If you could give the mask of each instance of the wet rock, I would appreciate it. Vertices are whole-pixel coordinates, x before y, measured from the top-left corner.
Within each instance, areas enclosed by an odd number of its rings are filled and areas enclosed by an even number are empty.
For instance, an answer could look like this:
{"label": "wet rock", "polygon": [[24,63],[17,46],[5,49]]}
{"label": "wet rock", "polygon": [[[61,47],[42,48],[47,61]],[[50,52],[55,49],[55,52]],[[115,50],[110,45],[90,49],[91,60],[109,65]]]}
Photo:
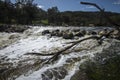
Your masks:
{"label": "wet rock", "polygon": [[80,32],[80,29],[74,29],[71,31],[76,32]]}
{"label": "wet rock", "polygon": [[66,71],[63,67],[59,67],[57,68],[49,69],[42,74],[42,80],[52,80],[54,77],[54,80],[64,79],[67,74],[67,69]]}
{"label": "wet rock", "polygon": [[50,33],[50,31],[48,30],[44,30],[42,33],[42,35],[45,35]]}
{"label": "wet rock", "polygon": [[0,74],[4,73],[3,72],[8,70],[8,68],[7,68],[3,67],[5,68],[0,68]]}
{"label": "wet rock", "polygon": [[73,39],[74,37],[74,36],[72,32],[68,32],[67,34],[67,32],[63,34],[63,38],[66,39]]}
{"label": "wet rock", "polygon": [[[51,71],[49,70],[48,70],[43,74],[45,75],[50,79],[54,78],[53,77],[53,75]],[[44,77],[45,77],[45,76],[44,75]]]}
{"label": "wet rock", "polygon": [[86,30],[82,30],[80,31],[84,36],[86,34]]}
{"label": "wet rock", "polygon": [[97,35],[97,32],[93,31],[91,31],[92,36],[93,35]]}
{"label": "wet rock", "polygon": [[87,35],[91,35],[91,31],[88,31],[87,29],[86,34]]}
{"label": "wet rock", "polygon": [[79,37],[85,36],[84,35],[84,34],[80,32],[77,32],[73,35]]}
{"label": "wet rock", "polygon": [[109,31],[107,29],[103,29],[105,30],[100,30],[102,31],[98,32],[98,35],[105,36],[105,37],[109,37],[109,33],[108,35]]}
{"label": "wet rock", "polygon": [[9,39],[13,39],[18,38],[21,36],[17,34],[14,34],[10,36]]}
{"label": "wet rock", "polygon": [[60,31],[59,29],[57,29],[53,31],[57,32],[61,32]]}
{"label": "wet rock", "polygon": [[17,25],[0,25],[0,32],[6,32],[10,33],[11,32],[17,32],[21,33],[28,29],[30,27],[26,26],[21,25],[23,26]]}
{"label": "wet rock", "polygon": [[63,36],[63,32],[62,31],[57,34],[58,37],[62,37]]}
{"label": "wet rock", "polygon": [[64,79],[64,78],[67,74],[67,72],[64,68],[60,67],[58,68],[54,68],[53,71],[54,76],[58,79]]}
{"label": "wet rock", "polygon": [[78,58],[69,58],[65,61],[68,63],[76,62],[81,60],[80,57],[76,57]]}
{"label": "wet rock", "polygon": [[112,38],[119,39],[120,41],[120,31],[118,30],[113,30],[111,34],[110,34]]}
{"label": "wet rock", "polygon": [[42,74],[42,80],[53,80],[49,78],[44,74]]}
{"label": "wet rock", "polygon": [[51,36],[55,36],[59,37],[63,36],[63,31],[60,31],[59,29],[55,29],[57,30],[53,30],[51,33]]}

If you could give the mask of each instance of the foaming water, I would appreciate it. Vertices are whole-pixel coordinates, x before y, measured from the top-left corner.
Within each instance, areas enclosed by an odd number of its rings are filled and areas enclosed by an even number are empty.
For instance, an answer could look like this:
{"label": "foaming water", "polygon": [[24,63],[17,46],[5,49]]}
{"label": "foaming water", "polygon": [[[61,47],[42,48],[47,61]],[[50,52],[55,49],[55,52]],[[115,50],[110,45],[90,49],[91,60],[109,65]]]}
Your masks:
{"label": "foaming water", "polygon": [[[25,31],[24,33],[18,34],[16,35],[20,35],[19,39],[6,47],[6,48],[0,50],[0,59],[2,59],[1,56],[5,56],[5,58],[4,62],[8,62],[13,64],[14,65],[19,68],[21,64],[22,66],[27,64],[27,67],[31,67],[28,65],[32,65],[33,68],[36,68],[37,66],[37,69],[33,70],[30,68],[32,70],[28,70],[25,74],[24,72],[23,75],[19,75],[19,77],[15,79],[18,80],[70,80],[77,70],[79,70],[79,66],[87,60],[90,59],[92,59],[96,53],[100,53],[103,49],[103,47],[109,47],[108,43],[106,43],[101,46],[97,46],[97,41],[92,40],[88,40],[84,42],[77,46],[75,47],[79,49],[82,48],[88,49],[89,50],[84,50],[77,52],[72,52],[72,51],[66,54],[61,54],[58,59],[59,60],[54,61],[53,63],[47,64],[42,65],[42,64],[33,65],[37,61],[49,59],[52,56],[39,56],[29,55],[25,55],[26,53],[35,52],[45,54],[51,53],[62,49],[68,44],[64,44],[67,42],[72,41],[74,40],[66,40],[60,37],[55,37],[49,38],[47,35],[43,36],[42,33],[43,30],[54,30],[59,29],[63,30],[68,29],[92,29],[94,28],[72,27],[36,27],[32,27],[32,28]],[[18,69],[18,73],[20,72]],[[25,62],[25,63],[23,62],[24,60]],[[19,63],[20,65],[17,64]],[[5,32],[4,34],[6,34]],[[95,46],[97,47],[94,47]],[[24,71],[24,68],[23,69]]]}

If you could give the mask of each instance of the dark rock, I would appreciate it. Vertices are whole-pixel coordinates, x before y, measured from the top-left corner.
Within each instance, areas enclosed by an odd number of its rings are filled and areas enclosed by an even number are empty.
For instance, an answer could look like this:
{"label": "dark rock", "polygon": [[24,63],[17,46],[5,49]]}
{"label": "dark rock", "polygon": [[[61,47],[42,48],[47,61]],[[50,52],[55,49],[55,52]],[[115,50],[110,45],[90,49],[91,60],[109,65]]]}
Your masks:
{"label": "dark rock", "polygon": [[52,70],[54,75],[57,79],[64,79],[64,78],[67,74],[67,72],[64,68],[60,67],[59,68],[55,68]]}
{"label": "dark rock", "polygon": [[28,26],[24,26],[14,25],[0,25],[0,32],[9,32],[7,33],[14,32],[19,32],[19,33],[23,32],[29,28]]}
{"label": "dark rock", "polygon": [[63,67],[59,67],[57,68],[49,69],[42,74],[42,76],[43,80],[52,80],[53,78],[53,76],[55,80],[64,79],[67,74],[67,69],[66,71]]}
{"label": "dark rock", "polygon": [[13,39],[21,37],[18,35],[14,35],[14,34],[10,36],[9,39]]}
{"label": "dark rock", "polygon": [[5,71],[9,69],[7,68],[0,68],[0,72],[1,74]]}
{"label": "dark rock", "polygon": [[86,34],[86,30],[82,30],[80,31],[84,36]]}
{"label": "dark rock", "polygon": [[80,32],[77,32],[73,35],[79,37],[81,37],[85,35]]}
{"label": "dark rock", "polygon": [[50,79],[54,78],[53,77],[53,75],[50,70],[47,70],[44,74]]}
{"label": "dark rock", "polygon": [[48,78],[48,76],[47,78],[45,74],[42,74],[42,80],[52,80]]}
{"label": "dark rock", "polygon": [[58,28],[57,30],[53,30],[51,33],[51,36],[55,36],[59,37],[63,36],[63,31],[60,31]]}
{"label": "dark rock", "polygon": [[63,32],[59,32],[57,35],[58,37],[62,37],[63,36]]}
{"label": "dark rock", "polygon": [[71,32],[66,33],[68,32],[64,33],[63,34],[63,38],[66,39],[73,39],[74,37],[73,33]]}
{"label": "dark rock", "polygon": [[97,32],[93,31],[91,31],[92,36],[93,35],[97,35]]}
{"label": "dark rock", "polygon": [[87,30],[86,33],[86,35],[91,35],[91,31]]}
{"label": "dark rock", "polygon": [[58,32],[54,31],[52,31],[51,34],[51,36],[57,36]]}
{"label": "dark rock", "polygon": [[50,33],[50,31],[48,30],[44,30],[42,33],[42,35],[45,35]]}
{"label": "dark rock", "polygon": [[57,29],[53,31],[57,32],[61,32],[60,31],[59,29]]}
{"label": "dark rock", "polygon": [[112,38],[119,39],[120,41],[120,31],[118,30],[113,30],[110,35]]}
{"label": "dark rock", "polygon": [[80,32],[80,29],[73,29],[73,32]]}
{"label": "dark rock", "polygon": [[105,30],[100,30],[102,31],[98,32],[98,35],[104,36],[108,37],[109,36],[108,33],[109,33],[107,29],[103,29]]}

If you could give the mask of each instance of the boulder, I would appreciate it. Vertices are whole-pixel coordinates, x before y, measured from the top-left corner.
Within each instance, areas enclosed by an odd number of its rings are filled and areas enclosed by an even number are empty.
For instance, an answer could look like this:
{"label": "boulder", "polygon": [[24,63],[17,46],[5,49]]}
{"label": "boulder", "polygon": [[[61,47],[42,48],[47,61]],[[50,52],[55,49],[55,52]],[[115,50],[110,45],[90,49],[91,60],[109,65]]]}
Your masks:
{"label": "boulder", "polygon": [[86,35],[86,30],[81,30],[80,32],[84,35]]}
{"label": "boulder", "polygon": [[74,29],[71,31],[76,32],[80,32],[80,29]]}
{"label": "boulder", "polygon": [[74,37],[73,33],[71,32],[67,32],[69,33],[66,32],[64,33],[63,34],[63,38],[66,39],[73,39]]}
{"label": "boulder", "polygon": [[91,31],[92,36],[93,35],[97,35],[97,32],[93,31]]}
{"label": "boulder", "polygon": [[111,34],[109,35],[113,38],[118,39],[120,40],[120,31],[118,30],[113,30]]}
{"label": "boulder", "polygon": [[48,30],[44,30],[43,32],[42,30],[42,35],[45,35],[50,33],[50,31]]}
{"label": "boulder", "polygon": [[73,35],[79,37],[81,37],[85,35],[79,31],[80,32],[77,32]]}
{"label": "boulder", "polygon": [[98,35],[109,37],[109,33],[108,35],[109,31],[110,30],[105,29],[100,31],[99,30]]}
{"label": "boulder", "polygon": [[9,39],[16,39],[20,37],[20,35],[18,34],[13,34],[11,35],[10,35]]}
{"label": "boulder", "polygon": [[62,37],[63,35],[63,31],[60,31],[59,29],[55,29],[57,30],[53,30],[51,33],[51,37],[52,36]]}

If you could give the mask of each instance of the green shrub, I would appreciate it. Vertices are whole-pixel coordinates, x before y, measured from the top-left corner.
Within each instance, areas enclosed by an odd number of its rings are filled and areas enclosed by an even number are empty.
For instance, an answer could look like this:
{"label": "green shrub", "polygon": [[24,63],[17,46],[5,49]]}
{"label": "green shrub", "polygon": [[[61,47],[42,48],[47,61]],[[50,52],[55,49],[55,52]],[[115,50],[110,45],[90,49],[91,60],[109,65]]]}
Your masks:
{"label": "green shrub", "polygon": [[101,63],[96,61],[97,62],[89,61],[83,66],[85,67],[84,70],[86,74],[87,75],[89,80],[120,80],[120,55],[116,55],[112,57],[108,59],[107,59],[102,62]]}

